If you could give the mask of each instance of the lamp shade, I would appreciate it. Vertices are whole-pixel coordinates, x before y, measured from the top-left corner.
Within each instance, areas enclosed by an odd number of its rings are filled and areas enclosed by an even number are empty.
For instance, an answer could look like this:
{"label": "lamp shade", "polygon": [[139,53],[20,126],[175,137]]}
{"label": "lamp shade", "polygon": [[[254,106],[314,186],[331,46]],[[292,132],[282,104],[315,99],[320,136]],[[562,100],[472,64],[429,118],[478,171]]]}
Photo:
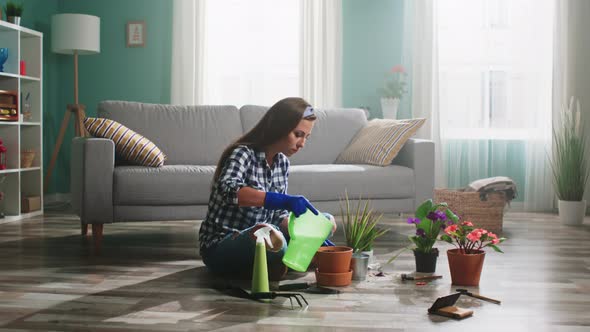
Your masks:
{"label": "lamp shade", "polygon": [[81,55],[95,54],[100,52],[100,18],[96,16],[81,14],[57,14],[52,17],[51,27],[52,49],[53,52],[63,54],[72,54],[76,51]]}

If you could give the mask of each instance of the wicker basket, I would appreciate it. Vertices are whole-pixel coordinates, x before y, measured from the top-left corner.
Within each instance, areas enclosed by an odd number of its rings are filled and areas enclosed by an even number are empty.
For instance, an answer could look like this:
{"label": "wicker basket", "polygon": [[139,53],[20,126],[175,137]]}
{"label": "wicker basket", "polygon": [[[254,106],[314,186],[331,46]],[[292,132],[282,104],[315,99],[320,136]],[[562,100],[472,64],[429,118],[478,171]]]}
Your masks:
{"label": "wicker basket", "polygon": [[35,158],[35,151],[29,150],[24,150],[22,151],[21,152],[21,168],[29,168],[32,166],[34,158]]}
{"label": "wicker basket", "polygon": [[434,201],[437,203],[446,202],[451,210],[462,220],[472,221],[476,227],[485,229],[494,232],[501,232],[503,224],[503,214],[506,201],[505,196],[503,192],[493,193],[488,194],[486,200],[480,200],[480,192],[466,192],[460,189],[434,189]]}

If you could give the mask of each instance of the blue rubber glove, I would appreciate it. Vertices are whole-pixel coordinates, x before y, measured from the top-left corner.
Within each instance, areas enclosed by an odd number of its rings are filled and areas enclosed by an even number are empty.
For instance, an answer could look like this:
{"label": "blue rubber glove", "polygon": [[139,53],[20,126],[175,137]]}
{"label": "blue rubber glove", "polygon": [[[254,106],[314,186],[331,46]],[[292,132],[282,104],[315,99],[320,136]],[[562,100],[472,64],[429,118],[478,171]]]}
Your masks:
{"label": "blue rubber glove", "polygon": [[297,217],[305,213],[308,208],[311,212],[318,216],[318,212],[308,200],[303,196],[298,195],[294,196],[279,193],[271,192],[266,192],[264,207],[268,209],[275,210],[283,209],[291,212]]}
{"label": "blue rubber glove", "polygon": [[322,246],[335,246],[335,244],[331,241],[328,239],[327,239],[323,242]]}

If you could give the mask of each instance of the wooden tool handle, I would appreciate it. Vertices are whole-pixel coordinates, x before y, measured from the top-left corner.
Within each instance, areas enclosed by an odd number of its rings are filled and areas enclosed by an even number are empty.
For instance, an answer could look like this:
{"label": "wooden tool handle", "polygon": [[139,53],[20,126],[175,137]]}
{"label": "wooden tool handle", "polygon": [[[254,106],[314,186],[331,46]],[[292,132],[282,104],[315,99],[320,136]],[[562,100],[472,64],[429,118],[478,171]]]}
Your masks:
{"label": "wooden tool handle", "polygon": [[472,293],[471,295],[472,297],[487,301],[498,304],[501,304],[501,301],[494,299],[479,295],[480,294],[474,294]]}
{"label": "wooden tool handle", "polygon": [[440,275],[433,275],[431,276],[417,276],[413,277],[413,280],[428,280],[439,279],[443,277]]}

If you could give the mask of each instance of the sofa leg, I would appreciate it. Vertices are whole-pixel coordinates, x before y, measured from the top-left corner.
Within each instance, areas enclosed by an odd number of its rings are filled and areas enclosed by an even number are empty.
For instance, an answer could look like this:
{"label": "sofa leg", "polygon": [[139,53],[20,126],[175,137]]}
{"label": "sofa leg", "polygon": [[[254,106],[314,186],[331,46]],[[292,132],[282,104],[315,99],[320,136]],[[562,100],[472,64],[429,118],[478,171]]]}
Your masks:
{"label": "sofa leg", "polygon": [[82,236],[86,236],[88,233],[88,224],[82,223],[81,224],[81,234]]}
{"label": "sofa leg", "polygon": [[100,253],[102,245],[103,231],[103,225],[105,224],[92,224],[92,234],[94,245],[94,249],[95,253]]}

